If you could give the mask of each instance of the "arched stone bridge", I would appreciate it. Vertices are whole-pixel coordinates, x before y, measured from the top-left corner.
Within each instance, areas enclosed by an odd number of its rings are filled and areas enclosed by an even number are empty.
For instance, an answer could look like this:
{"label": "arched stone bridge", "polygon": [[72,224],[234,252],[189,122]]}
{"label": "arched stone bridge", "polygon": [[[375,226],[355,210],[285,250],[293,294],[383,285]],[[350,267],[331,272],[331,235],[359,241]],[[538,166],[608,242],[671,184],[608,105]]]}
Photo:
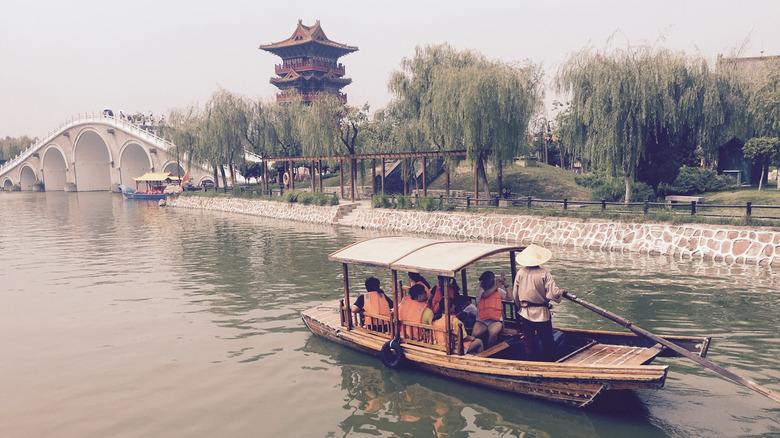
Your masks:
{"label": "arched stone bridge", "polygon": [[213,178],[208,172],[200,168],[186,169],[184,159],[179,164],[174,153],[174,145],[141,127],[116,117],[96,115],[81,115],[62,124],[41,141],[25,150],[16,157],[0,166],[0,189],[9,190],[17,183],[25,191],[33,190],[36,181],[43,181],[46,191],[116,191],[118,183],[135,187],[133,178],[151,171],[177,173],[177,167],[182,175],[187,171],[194,185]]}

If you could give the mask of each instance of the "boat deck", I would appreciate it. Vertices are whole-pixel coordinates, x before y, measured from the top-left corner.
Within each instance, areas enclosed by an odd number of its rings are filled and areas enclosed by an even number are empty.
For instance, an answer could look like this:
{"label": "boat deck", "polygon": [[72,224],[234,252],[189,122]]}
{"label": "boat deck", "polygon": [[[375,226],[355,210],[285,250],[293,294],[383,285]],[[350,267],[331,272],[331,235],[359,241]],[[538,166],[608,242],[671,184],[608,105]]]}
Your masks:
{"label": "boat deck", "polygon": [[641,365],[651,363],[665,348],[661,344],[657,344],[649,348],[633,346],[613,345],[607,345],[593,342],[556,361],[561,363],[572,364],[613,366],[628,365]]}
{"label": "boat deck", "polygon": [[[659,344],[649,347],[608,344],[593,341],[556,361],[569,365],[625,366],[632,366],[649,364],[667,348]],[[306,310],[303,314],[335,330],[342,329],[339,310],[339,300],[334,300]],[[508,342],[502,342],[476,356],[482,357],[493,357],[509,347]]]}

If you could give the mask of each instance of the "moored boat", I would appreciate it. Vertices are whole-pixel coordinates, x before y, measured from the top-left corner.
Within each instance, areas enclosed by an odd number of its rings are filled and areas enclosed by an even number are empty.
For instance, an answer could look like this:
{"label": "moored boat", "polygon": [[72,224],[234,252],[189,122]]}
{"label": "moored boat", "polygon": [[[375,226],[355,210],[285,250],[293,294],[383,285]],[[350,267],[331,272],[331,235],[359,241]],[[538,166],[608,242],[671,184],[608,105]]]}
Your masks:
{"label": "moored boat", "polygon": [[[164,192],[166,186],[174,181],[179,181],[180,178],[168,172],[149,172],[139,177],[132,178],[136,183],[136,189],[125,185],[118,185],[118,188],[127,199],[158,200],[167,198]],[[146,184],[144,189],[139,188],[141,183]]]}
{"label": "moored boat", "polygon": [[[659,356],[675,357],[680,355],[676,348],[704,358],[711,338],[700,337],[664,336],[659,342],[633,333],[556,328],[559,355],[554,362],[525,361],[519,320],[512,301],[503,301],[504,327],[497,345],[477,354],[464,354],[463,336],[447,323],[443,329],[429,325],[400,322],[395,311],[391,317],[351,310],[351,305],[359,294],[350,292],[349,265],[390,270],[394,303],[399,303],[408,289],[398,278],[398,272],[412,272],[437,276],[440,290],[448,290],[451,283],[460,277],[462,295],[474,300],[468,293],[467,269],[480,261],[508,255],[512,280],[516,273],[515,254],[523,250],[521,246],[399,237],[380,237],[361,241],[330,254],[329,259],[341,263],[344,282],[344,296],[303,311],[302,319],[313,334],[353,349],[377,356],[389,367],[409,366],[460,381],[579,407],[588,406],[608,391],[664,387],[669,366],[651,364]],[[449,294],[443,294],[446,321],[450,321]],[[412,336],[398,336],[405,328],[412,328]],[[436,342],[437,337],[446,341]]]}

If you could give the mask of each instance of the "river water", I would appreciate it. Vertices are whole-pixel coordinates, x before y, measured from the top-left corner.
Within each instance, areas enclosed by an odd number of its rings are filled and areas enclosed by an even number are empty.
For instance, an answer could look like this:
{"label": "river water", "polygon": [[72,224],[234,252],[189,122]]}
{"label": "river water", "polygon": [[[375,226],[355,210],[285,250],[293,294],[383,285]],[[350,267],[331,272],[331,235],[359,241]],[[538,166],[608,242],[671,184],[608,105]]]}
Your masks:
{"label": "river water", "polygon": [[[378,360],[313,337],[300,320],[300,311],[341,295],[341,265],[326,261],[329,253],[359,239],[387,233],[324,225],[314,225],[224,213],[159,207],[153,202],[126,201],[114,193],[0,193],[0,437],[387,437],[391,436],[516,437],[642,437],[780,436],[780,405],[684,358],[657,360],[671,367],[665,388],[624,393],[592,409],[580,410],[452,382],[420,372],[387,370]],[[776,392],[780,390],[780,274],[764,267],[673,260],[669,257],[552,247],[555,257],[548,265],[560,285],[654,333],[713,336],[708,359]],[[568,301],[556,307],[553,320],[561,325],[614,330],[622,328]],[[350,282],[357,285],[368,272],[357,271]],[[389,290],[389,274],[379,272],[384,287]]]}

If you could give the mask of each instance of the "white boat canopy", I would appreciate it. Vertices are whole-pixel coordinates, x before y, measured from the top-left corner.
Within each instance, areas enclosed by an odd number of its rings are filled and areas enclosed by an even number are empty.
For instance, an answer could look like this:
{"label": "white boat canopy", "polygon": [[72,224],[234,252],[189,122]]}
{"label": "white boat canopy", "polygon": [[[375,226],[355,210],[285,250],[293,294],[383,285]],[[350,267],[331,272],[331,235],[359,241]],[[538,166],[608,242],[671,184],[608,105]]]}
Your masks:
{"label": "white boat canopy", "polygon": [[481,259],[495,254],[509,252],[519,252],[523,250],[522,246],[481,243],[470,241],[452,241],[394,236],[367,239],[341,249],[329,255],[329,260],[350,264],[381,267],[398,271],[413,272],[423,272],[448,277],[454,277],[456,272]]}
{"label": "white boat canopy", "polygon": [[168,180],[176,181],[180,179],[180,178],[170,173],[166,172],[149,172],[139,177],[132,177],[137,182],[144,182],[142,181],[151,182],[160,182]]}

